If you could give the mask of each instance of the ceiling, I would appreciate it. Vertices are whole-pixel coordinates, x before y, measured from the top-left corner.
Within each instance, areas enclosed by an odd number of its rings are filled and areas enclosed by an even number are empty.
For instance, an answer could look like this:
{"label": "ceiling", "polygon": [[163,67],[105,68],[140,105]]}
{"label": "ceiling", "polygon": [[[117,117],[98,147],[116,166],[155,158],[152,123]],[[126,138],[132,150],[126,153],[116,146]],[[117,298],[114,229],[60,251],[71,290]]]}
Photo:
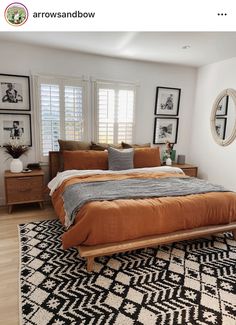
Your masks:
{"label": "ceiling", "polygon": [[[163,63],[184,65],[197,67],[236,56],[236,32],[0,32],[0,46],[2,40],[39,45],[43,46],[76,51],[107,56]],[[190,48],[182,49],[185,45],[190,45]]]}

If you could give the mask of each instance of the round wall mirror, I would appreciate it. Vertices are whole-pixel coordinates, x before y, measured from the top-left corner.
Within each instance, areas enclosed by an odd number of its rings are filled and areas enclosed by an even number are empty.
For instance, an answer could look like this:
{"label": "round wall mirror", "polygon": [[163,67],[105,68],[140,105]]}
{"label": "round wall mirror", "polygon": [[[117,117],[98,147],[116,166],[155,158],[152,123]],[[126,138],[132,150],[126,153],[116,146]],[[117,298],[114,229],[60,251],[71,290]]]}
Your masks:
{"label": "round wall mirror", "polygon": [[236,137],[236,90],[232,89],[225,89],[218,95],[213,105],[211,116],[211,131],[214,138],[216,142],[220,145],[225,146],[230,144]]}

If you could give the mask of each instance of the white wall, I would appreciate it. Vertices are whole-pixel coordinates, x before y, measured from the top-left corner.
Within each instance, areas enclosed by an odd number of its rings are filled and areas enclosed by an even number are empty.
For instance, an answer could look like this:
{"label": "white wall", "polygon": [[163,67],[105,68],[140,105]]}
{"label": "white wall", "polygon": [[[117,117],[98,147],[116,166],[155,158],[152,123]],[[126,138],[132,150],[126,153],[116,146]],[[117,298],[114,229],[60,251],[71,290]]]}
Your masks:
{"label": "white wall", "polygon": [[215,143],[210,131],[210,116],[213,103],[218,94],[225,88],[232,88],[236,89],[236,58],[230,59],[201,67],[198,71],[196,94],[195,109],[192,118],[194,122],[193,125],[190,152],[190,161],[198,165],[199,167],[200,176],[213,182],[221,184],[230,189],[236,190],[236,174],[235,170],[236,162],[236,140],[228,146],[222,147]]}
{"label": "white wall", "polygon": [[[144,62],[111,58],[66,51],[26,45],[16,43],[0,42],[0,73],[29,75],[35,73],[66,75],[67,76],[76,76],[85,75],[89,77],[96,77],[129,81],[134,81],[139,83],[136,116],[136,130],[135,139],[137,143],[152,142],[153,136],[154,114],[155,94],[157,86],[165,86],[181,88],[182,90],[180,105],[178,143],[176,146],[177,154],[186,154],[188,160],[188,151],[191,131],[191,127],[190,123],[194,101],[196,72],[194,68],[172,65],[149,63]],[[0,153],[0,204],[4,202],[3,175],[4,170],[9,168],[9,162],[5,162],[6,157],[1,148]],[[36,155],[34,146],[28,156],[23,158],[24,162],[32,162],[36,160]],[[37,135],[37,123],[33,131]]]}

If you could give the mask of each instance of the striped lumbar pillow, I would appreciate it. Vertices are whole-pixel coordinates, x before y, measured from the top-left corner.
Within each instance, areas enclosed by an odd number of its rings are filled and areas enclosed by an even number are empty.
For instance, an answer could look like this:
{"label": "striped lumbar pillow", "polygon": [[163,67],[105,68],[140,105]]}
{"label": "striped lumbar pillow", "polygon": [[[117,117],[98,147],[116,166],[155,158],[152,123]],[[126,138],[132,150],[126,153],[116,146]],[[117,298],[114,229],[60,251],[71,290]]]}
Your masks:
{"label": "striped lumbar pillow", "polygon": [[134,149],[133,148],[129,149],[120,150],[109,147],[108,150],[108,162],[109,170],[121,170],[132,169],[134,165],[133,162]]}

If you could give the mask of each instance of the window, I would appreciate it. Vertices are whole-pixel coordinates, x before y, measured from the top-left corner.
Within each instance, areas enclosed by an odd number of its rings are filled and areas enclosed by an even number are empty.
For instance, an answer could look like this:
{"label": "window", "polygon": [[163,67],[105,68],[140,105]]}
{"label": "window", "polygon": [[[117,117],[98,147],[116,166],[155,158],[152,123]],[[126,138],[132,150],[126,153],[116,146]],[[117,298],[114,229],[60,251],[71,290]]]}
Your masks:
{"label": "window", "polygon": [[96,141],[103,143],[112,143],[116,144],[122,141],[130,143],[133,143],[134,121],[135,97],[135,85],[130,85],[108,82],[101,82],[97,81],[95,86],[96,92]]}
{"label": "window", "polygon": [[85,136],[85,112],[86,106],[85,97],[86,85],[84,81],[60,79],[41,78],[41,76],[38,81],[39,83],[40,120],[41,130],[41,158],[48,156],[48,152],[51,151],[59,150],[58,139],[60,138],[68,140],[84,140]]}
{"label": "window", "polygon": [[51,151],[58,150],[58,143],[57,141],[60,136],[60,90],[59,85],[47,84],[41,84],[40,87],[41,116],[41,138],[42,152],[43,156],[48,155],[48,152]]}

